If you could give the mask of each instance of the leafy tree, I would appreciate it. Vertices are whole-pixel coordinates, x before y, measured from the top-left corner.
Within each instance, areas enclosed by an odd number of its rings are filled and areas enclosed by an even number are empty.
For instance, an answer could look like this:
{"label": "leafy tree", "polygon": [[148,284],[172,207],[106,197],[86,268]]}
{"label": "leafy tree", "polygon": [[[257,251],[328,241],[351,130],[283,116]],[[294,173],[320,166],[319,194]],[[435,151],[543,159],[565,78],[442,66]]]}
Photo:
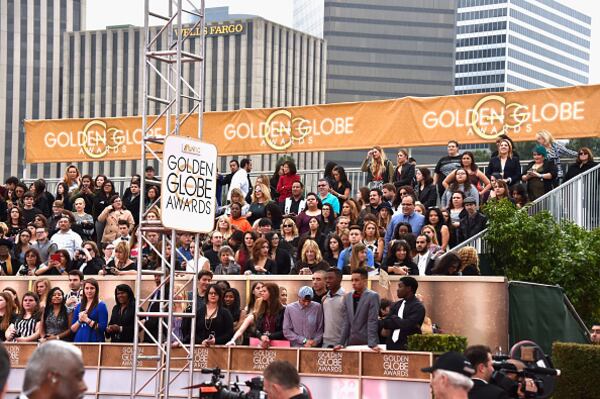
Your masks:
{"label": "leafy tree", "polygon": [[516,280],[561,286],[583,319],[588,322],[599,319],[600,315],[600,307],[597,299],[600,295],[600,229],[588,231],[571,222],[557,223],[549,213],[544,211],[531,216],[525,211],[518,210],[507,200],[489,203],[483,208],[489,219],[488,230],[486,239],[491,257],[491,267],[495,274],[507,276],[511,280]]}

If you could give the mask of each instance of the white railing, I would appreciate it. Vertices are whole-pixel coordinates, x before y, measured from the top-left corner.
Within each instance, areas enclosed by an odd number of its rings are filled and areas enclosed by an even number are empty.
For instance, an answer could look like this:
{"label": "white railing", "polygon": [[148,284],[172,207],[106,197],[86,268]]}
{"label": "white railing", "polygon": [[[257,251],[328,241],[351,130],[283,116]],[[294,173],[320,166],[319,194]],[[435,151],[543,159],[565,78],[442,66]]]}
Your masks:
{"label": "white railing", "polygon": [[[600,227],[600,163],[594,167],[567,181],[534,201],[522,209],[532,215],[544,211],[549,212],[557,222],[570,221],[575,223],[587,230],[591,230]],[[475,247],[479,253],[487,252],[485,237],[487,228],[476,235],[452,248],[449,252],[455,252],[461,248],[469,246]]]}
{"label": "white railing", "polygon": [[[306,170],[297,170],[305,186],[305,192],[316,191],[318,179],[324,175],[324,169],[310,169]],[[366,173],[361,171],[359,167],[350,167],[345,169],[349,181],[352,187],[352,195],[355,195],[360,187],[366,186]],[[115,191],[122,194],[128,186],[131,178],[130,176],[115,176],[108,178],[114,183]],[[63,178],[45,178],[47,189],[50,193],[55,194],[57,185]],[[253,171],[249,174],[253,179],[260,175],[265,175],[271,177],[274,171]],[[23,182],[28,185],[38,178],[33,177],[23,178]],[[486,163],[478,163],[478,167],[485,173],[488,164]],[[433,172],[436,164],[425,164],[417,166],[429,168]],[[527,165],[530,160],[521,161],[522,166]]]}

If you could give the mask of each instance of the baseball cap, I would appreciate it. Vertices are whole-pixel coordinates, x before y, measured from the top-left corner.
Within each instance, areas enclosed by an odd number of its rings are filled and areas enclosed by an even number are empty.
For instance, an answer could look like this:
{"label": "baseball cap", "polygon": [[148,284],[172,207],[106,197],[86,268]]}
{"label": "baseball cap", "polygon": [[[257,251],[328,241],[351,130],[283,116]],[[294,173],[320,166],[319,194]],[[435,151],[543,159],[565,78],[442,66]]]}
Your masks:
{"label": "baseball cap", "polygon": [[464,203],[465,204],[476,204],[476,201],[474,197],[468,196],[470,197],[465,198]]}
{"label": "baseball cap", "polygon": [[422,368],[421,371],[426,372],[432,372],[436,370],[444,370],[449,371],[456,372],[471,378],[475,371],[471,363],[461,354],[457,352],[451,351],[440,356],[434,363],[432,367]]}
{"label": "baseball cap", "polygon": [[313,290],[311,287],[307,286],[303,286],[299,289],[298,294],[299,298],[312,300],[314,295]]}

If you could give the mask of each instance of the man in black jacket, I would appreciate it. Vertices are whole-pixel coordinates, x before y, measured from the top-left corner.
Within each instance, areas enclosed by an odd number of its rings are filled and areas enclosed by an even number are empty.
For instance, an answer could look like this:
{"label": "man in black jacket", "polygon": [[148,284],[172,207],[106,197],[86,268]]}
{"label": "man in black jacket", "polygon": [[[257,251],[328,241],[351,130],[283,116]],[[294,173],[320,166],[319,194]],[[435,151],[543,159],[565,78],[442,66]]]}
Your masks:
{"label": "man in black jacket", "polygon": [[467,214],[460,219],[460,224],[458,234],[459,242],[464,241],[485,229],[487,224],[487,217],[482,214],[477,208],[476,202],[473,197],[468,197],[464,200],[464,204]]}
{"label": "man in black jacket", "polygon": [[468,398],[471,399],[509,399],[508,393],[501,388],[495,385],[489,383],[490,380],[494,371],[492,364],[492,358],[490,348],[482,345],[476,345],[468,348],[465,352],[465,356],[472,365],[475,370],[475,373],[472,377],[474,384],[473,388],[469,391]]}
{"label": "man in black jacket", "polygon": [[421,334],[421,328],[425,315],[425,309],[422,303],[415,296],[418,287],[418,283],[416,279],[412,277],[402,277],[398,283],[397,294],[399,301],[393,304],[388,315],[382,320],[383,328],[390,330],[386,342],[386,348],[389,350],[406,350],[408,335]]}

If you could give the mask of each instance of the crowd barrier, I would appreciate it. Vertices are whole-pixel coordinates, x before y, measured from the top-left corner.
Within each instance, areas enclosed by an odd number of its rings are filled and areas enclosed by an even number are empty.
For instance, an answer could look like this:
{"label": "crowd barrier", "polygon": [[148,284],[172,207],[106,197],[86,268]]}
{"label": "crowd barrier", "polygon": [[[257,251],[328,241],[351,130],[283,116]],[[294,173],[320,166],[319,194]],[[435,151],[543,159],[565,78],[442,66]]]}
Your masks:
{"label": "crowd barrier", "polygon": [[[288,348],[264,349],[244,347],[195,348],[194,359],[194,384],[209,380],[211,376],[199,373],[201,368],[222,367],[226,383],[245,381],[260,374],[274,360],[285,360],[295,365],[299,371],[302,382],[308,386],[314,398],[375,399],[396,398],[400,392],[402,398],[430,398],[430,374],[422,372],[421,368],[430,366],[434,358],[431,352],[403,352],[395,351],[376,353],[372,351],[346,350],[335,352],[328,349],[294,349]],[[85,379],[88,389],[85,398],[109,399],[129,397],[133,349],[133,345],[111,344],[78,344],[82,350],[85,369]],[[11,359],[12,369],[8,384],[8,398],[15,398],[20,390],[27,361],[37,344],[6,344]],[[188,384],[188,375],[179,375],[170,386],[170,397],[185,397]],[[155,362],[138,361],[138,381],[146,381],[155,370]],[[151,397],[154,393],[154,384],[150,383],[138,397]],[[152,354],[152,347],[142,347],[143,354]],[[171,367],[174,371],[183,366],[175,361]],[[174,355],[182,355],[182,349],[174,349]]]}
{"label": "crowd barrier", "polygon": [[[446,333],[462,335],[467,337],[469,344],[485,344],[493,348],[508,348],[508,285],[505,277],[464,276],[456,277],[434,276],[416,276],[419,283],[418,293],[422,295],[428,317]],[[303,285],[311,285],[311,276],[271,275],[263,276],[215,276],[215,280],[226,278],[232,287],[239,290],[242,298],[242,307],[245,303],[254,281],[270,281],[275,282],[288,290],[288,303],[296,301],[298,289]],[[133,287],[135,283],[135,276],[96,276],[100,287],[100,298],[107,304],[109,311],[115,303],[114,290],[118,284],[127,283]],[[36,278],[22,277],[0,277],[0,290],[7,286],[12,286],[21,294],[32,289]],[[390,276],[390,281],[387,289],[382,286],[376,277],[369,280],[369,287],[378,292],[380,296],[397,301],[396,291],[398,276]],[[144,277],[141,288],[144,296],[148,296],[155,286],[152,277]],[[66,291],[69,285],[66,277],[51,277],[52,286],[59,286]],[[345,276],[341,286],[348,292],[352,290],[350,276]]]}

